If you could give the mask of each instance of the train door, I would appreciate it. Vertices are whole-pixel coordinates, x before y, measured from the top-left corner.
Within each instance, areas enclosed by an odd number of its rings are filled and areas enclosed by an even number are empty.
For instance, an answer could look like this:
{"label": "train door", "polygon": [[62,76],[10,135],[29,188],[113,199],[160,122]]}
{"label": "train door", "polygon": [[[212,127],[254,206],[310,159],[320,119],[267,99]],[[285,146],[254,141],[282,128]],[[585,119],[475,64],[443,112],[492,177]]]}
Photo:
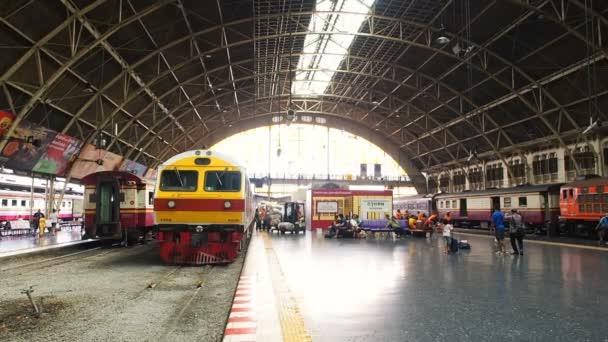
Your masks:
{"label": "train door", "polygon": [[110,237],[121,238],[120,211],[121,196],[119,182],[115,179],[104,179],[99,181],[97,186],[96,211],[96,234],[101,237]]}
{"label": "train door", "polygon": [[497,197],[491,197],[491,206],[492,212],[497,209],[501,210],[499,209],[501,208],[500,201],[500,197],[496,196]]}
{"label": "train door", "polygon": [[460,207],[459,205],[460,211],[460,217],[465,217],[468,215],[467,210],[467,199],[465,198],[461,198],[460,201]]}

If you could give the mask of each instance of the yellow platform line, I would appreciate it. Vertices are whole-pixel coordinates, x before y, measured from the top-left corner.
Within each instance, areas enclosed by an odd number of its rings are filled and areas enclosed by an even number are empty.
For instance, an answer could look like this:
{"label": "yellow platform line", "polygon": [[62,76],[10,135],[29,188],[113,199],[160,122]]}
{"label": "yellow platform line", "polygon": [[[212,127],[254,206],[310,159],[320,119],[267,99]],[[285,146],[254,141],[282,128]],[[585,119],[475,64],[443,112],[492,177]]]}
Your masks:
{"label": "yellow platform line", "polygon": [[305,326],[303,317],[295,300],[291,294],[280,265],[276,253],[272,247],[272,242],[267,233],[261,233],[267,253],[272,284],[278,309],[280,323],[284,342],[309,342],[313,340]]}
{"label": "yellow platform line", "polygon": [[[569,243],[555,242],[536,240],[526,239],[525,242],[527,243],[531,243],[547,245],[567,247],[585,249],[600,251],[604,251],[604,252],[608,251],[608,248],[596,246],[592,246],[572,244]],[[470,236],[476,236],[490,238],[495,238],[491,235],[484,235],[480,234],[468,233],[454,231],[453,234],[458,234]]]}

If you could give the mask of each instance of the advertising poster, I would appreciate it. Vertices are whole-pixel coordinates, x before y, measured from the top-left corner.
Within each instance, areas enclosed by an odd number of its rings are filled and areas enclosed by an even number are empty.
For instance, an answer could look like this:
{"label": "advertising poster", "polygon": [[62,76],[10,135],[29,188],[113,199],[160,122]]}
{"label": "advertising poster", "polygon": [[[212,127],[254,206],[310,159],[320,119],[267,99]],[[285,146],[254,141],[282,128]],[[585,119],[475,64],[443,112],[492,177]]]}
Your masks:
{"label": "advertising poster", "polygon": [[10,127],[14,120],[15,116],[16,115],[10,112],[0,110],[0,137],[4,135]]}
{"label": "advertising poster", "polygon": [[392,215],[392,201],[387,199],[362,199],[360,202],[360,217],[364,219],[373,219],[382,218],[386,214]]}
{"label": "advertising poster", "polygon": [[146,166],[127,159],[124,159],[119,169],[121,171],[129,172],[134,174],[140,177],[143,177],[146,172],[147,168]]}
{"label": "advertising poster", "polygon": [[122,161],[122,157],[113,153],[109,152],[105,150],[97,149],[92,145],[88,144],[82,149],[78,158],[73,167],[72,176],[73,178],[80,179],[92,173],[104,171],[115,171]]}
{"label": "advertising poster", "polygon": [[41,173],[54,174],[60,176],[64,176],[69,162],[79,154],[82,143],[80,140],[64,134],[58,133],[48,147],[46,151],[34,167],[32,171]]}
{"label": "advertising poster", "polygon": [[13,135],[9,139],[1,154],[7,168],[24,171],[31,171],[38,161],[44,154],[57,134],[56,132],[46,128],[26,121],[22,121],[15,130]]}
{"label": "advertising poster", "polygon": [[317,204],[316,212],[319,213],[337,213],[338,211],[338,203],[335,201],[318,201]]}

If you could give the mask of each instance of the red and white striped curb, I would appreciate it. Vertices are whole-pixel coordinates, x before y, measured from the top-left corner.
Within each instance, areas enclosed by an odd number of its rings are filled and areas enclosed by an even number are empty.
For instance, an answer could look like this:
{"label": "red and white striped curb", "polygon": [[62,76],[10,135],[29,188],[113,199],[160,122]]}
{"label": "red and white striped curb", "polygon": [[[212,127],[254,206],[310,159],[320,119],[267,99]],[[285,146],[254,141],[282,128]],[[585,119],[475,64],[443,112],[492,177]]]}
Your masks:
{"label": "red and white striped curb", "polygon": [[224,334],[223,342],[251,342],[256,341],[256,336],[257,324],[255,308],[255,286],[252,277],[245,275],[240,277],[239,281]]}

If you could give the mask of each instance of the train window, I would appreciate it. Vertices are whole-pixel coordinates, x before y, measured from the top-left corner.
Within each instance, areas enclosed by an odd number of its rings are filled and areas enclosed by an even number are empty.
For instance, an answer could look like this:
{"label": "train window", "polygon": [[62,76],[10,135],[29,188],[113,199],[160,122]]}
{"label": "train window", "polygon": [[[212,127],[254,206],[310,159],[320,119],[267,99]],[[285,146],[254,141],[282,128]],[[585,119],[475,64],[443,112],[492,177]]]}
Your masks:
{"label": "train window", "polygon": [[149,205],[153,205],[154,201],[154,192],[150,191],[149,193],[148,191],[148,203]]}
{"label": "train window", "polygon": [[592,212],[593,208],[593,205],[589,203],[590,204],[586,204],[585,207],[585,211],[588,212]]}
{"label": "train window", "polygon": [[17,205],[17,200],[15,199],[14,198],[11,202],[11,206],[14,207],[18,206]]}
{"label": "train window", "polygon": [[195,160],[195,164],[198,165],[210,165],[211,161],[209,158],[196,158]]}
{"label": "train window", "polygon": [[66,205],[65,201],[62,201],[62,208],[65,208],[66,206]]}
{"label": "train window", "polygon": [[567,189],[564,189],[562,192],[562,199],[566,200],[567,198]]}
{"label": "train window", "polygon": [[604,187],[603,185],[600,185],[596,186],[596,193],[604,193]]}
{"label": "train window", "polygon": [[8,200],[6,199],[2,199],[1,204],[2,207],[4,207],[8,206]]}
{"label": "train window", "polygon": [[446,208],[450,208],[450,200],[446,200],[448,201],[445,201]]}
{"label": "train window", "polygon": [[444,207],[443,201],[439,201],[439,207],[442,208]]}
{"label": "train window", "polygon": [[192,192],[196,191],[198,184],[198,172],[189,170],[164,170],[161,175],[160,190],[165,191],[183,191]]}
{"label": "train window", "polygon": [[205,185],[204,187],[205,191],[240,191],[241,185],[241,172],[237,171],[207,171],[205,174]]}
{"label": "train window", "polygon": [[26,207],[27,205],[27,204],[26,200],[21,200],[21,207]]}
{"label": "train window", "polygon": [[595,203],[594,206],[594,212],[599,213],[601,210],[601,205],[599,203]]}
{"label": "train window", "polygon": [[525,197],[519,197],[519,207],[523,207],[523,208],[527,207],[527,197],[523,196]]}
{"label": "train window", "polygon": [[504,207],[507,208],[511,207],[511,198],[509,197],[505,197],[504,200]]}
{"label": "train window", "polygon": [[584,211],[585,213],[585,205],[583,204],[579,204],[579,212],[583,213]]}
{"label": "train window", "polygon": [[573,189],[568,189],[568,194],[570,199],[572,199],[574,197],[574,193]]}
{"label": "train window", "polygon": [[456,200],[452,200],[452,208],[455,208],[453,209],[457,208],[457,201]]}

